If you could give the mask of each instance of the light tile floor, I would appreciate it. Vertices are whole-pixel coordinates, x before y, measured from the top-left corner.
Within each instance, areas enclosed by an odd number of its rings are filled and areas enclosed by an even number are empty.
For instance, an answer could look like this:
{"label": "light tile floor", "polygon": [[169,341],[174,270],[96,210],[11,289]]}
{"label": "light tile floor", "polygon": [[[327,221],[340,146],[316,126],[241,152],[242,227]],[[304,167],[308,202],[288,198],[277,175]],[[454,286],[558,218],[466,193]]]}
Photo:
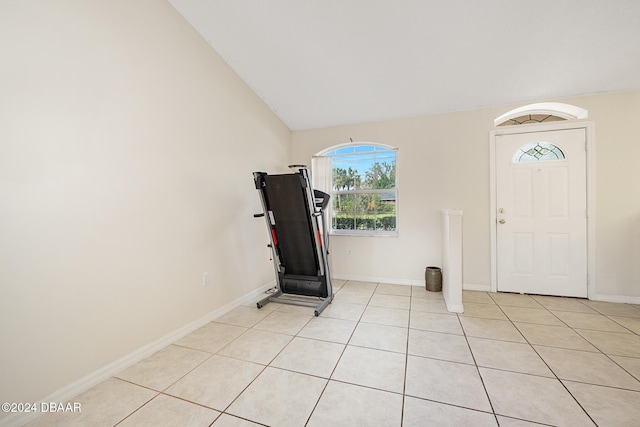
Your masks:
{"label": "light tile floor", "polygon": [[27,424],[31,426],[212,426],[216,427],[287,426],[530,426],[539,425],[594,426],[640,426],[640,306],[564,298],[464,291],[465,314],[448,314],[441,293],[428,292],[422,287],[356,282],[334,281],[334,302],[318,317],[314,317],[312,308],[272,303],[259,310],[253,304],[240,307],[73,399],[82,404],[82,414],[47,414]]}

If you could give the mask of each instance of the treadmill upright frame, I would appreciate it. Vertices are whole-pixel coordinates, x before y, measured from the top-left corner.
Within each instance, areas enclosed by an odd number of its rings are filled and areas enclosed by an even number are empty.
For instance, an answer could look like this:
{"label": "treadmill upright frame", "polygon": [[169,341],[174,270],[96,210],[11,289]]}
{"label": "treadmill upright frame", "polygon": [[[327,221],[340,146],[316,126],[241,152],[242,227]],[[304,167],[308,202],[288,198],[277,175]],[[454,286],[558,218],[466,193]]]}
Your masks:
{"label": "treadmill upright frame", "polygon": [[[259,192],[264,214],[256,214],[255,217],[264,216],[270,240],[269,246],[272,251],[276,281],[276,292],[257,302],[257,308],[262,307],[270,302],[274,302],[314,307],[314,313],[317,317],[328,305],[333,300],[333,296],[328,256],[328,230],[325,214],[325,208],[328,203],[329,195],[313,190],[309,171],[305,166],[295,165],[290,168],[298,168],[298,172],[284,175],[269,175],[264,172],[254,172],[254,179],[256,188]],[[286,219],[276,217],[273,204],[269,197],[269,191],[275,191],[268,187],[267,182],[273,177],[290,181],[294,180],[293,175],[298,176],[305,206],[287,206],[287,210],[298,209],[300,215],[304,211],[308,222],[310,238],[306,243],[312,243],[315,272],[309,271],[309,260],[306,260],[307,268],[302,274],[298,271],[287,271],[287,262],[293,263],[291,259],[285,260],[283,254],[284,250],[279,239],[280,234],[285,235]],[[319,207],[316,201],[316,194],[323,195],[323,202]],[[288,254],[299,253],[296,249],[305,249],[304,248],[288,248]],[[278,186],[274,185],[277,191],[281,191]]]}

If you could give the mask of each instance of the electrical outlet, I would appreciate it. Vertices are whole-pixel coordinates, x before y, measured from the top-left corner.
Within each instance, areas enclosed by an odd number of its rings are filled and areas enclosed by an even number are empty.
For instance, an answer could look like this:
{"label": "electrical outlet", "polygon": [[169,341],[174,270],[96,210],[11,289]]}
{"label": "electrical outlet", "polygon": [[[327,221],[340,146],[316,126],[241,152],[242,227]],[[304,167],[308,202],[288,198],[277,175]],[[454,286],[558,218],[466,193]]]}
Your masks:
{"label": "electrical outlet", "polygon": [[203,275],[203,286],[208,286],[209,282],[209,274],[208,272],[204,272]]}
{"label": "electrical outlet", "polygon": [[352,255],[352,249],[348,249],[348,255]]}

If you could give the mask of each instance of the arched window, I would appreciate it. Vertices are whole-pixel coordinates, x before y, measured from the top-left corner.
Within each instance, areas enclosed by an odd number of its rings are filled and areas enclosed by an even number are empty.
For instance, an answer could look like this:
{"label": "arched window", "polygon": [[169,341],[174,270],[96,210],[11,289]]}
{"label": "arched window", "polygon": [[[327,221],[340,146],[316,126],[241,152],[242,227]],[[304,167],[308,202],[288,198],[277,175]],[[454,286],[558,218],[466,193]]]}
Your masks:
{"label": "arched window", "polygon": [[317,186],[318,180],[314,178],[314,185],[319,189],[332,194],[331,215],[331,233],[336,234],[365,235],[397,235],[397,206],[398,198],[396,148],[374,143],[354,143],[330,148],[315,156],[312,173],[325,179],[324,189]]}

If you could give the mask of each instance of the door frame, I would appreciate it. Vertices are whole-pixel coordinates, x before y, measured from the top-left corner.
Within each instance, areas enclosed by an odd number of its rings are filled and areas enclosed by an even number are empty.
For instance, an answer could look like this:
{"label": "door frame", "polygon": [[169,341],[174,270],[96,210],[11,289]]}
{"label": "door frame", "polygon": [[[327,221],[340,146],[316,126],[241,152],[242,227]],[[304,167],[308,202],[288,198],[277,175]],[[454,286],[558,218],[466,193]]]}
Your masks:
{"label": "door frame", "polygon": [[596,281],[595,226],[596,220],[595,201],[595,124],[590,121],[561,121],[548,124],[539,124],[506,126],[490,130],[489,146],[490,160],[490,224],[491,246],[491,275],[490,292],[497,292],[497,201],[496,158],[496,136],[503,135],[544,132],[573,129],[584,129],[586,137],[586,175],[587,227],[587,299],[596,299]]}

